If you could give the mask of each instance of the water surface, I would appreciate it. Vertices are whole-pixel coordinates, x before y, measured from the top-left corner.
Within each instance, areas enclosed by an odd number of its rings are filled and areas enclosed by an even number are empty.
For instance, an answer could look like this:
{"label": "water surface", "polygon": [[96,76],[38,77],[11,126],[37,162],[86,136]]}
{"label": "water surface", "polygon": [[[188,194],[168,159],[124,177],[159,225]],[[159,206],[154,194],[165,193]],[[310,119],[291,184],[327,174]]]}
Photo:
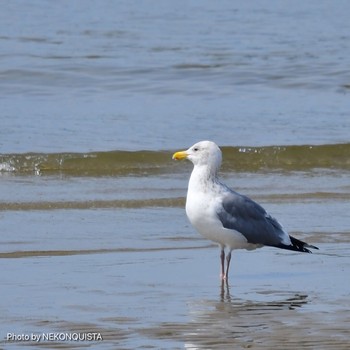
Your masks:
{"label": "water surface", "polygon": [[[134,4],[127,1],[22,2],[16,1],[3,2],[0,14],[0,226],[0,270],[1,290],[0,313],[0,347],[6,349],[38,348],[165,349],[297,349],[347,349],[350,341],[349,325],[350,291],[349,273],[350,125],[349,72],[350,40],[349,3],[345,1],[276,2],[206,1],[141,1]],[[234,252],[229,285],[221,285],[219,278],[219,252],[217,247],[199,236],[188,223],[184,210],[186,190],[191,164],[171,161],[172,153],[203,139],[212,139],[222,146],[224,159],[221,176],[228,185],[260,202],[293,235],[320,247],[314,254],[301,254],[269,248]],[[19,335],[68,334],[96,334],[102,335],[102,340],[66,340],[19,341]],[[17,340],[8,340],[8,334],[17,336]]]}

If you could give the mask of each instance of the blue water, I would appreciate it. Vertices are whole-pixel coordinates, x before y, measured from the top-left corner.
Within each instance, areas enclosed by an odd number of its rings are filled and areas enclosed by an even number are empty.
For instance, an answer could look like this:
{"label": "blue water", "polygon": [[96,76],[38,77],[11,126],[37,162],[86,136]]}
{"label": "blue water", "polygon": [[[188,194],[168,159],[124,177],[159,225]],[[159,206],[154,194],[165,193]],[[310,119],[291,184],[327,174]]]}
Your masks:
{"label": "blue water", "polygon": [[[73,347],[111,349],[247,349],[298,348],[347,350],[349,341],[349,206],[350,190],[347,154],[350,135],[350,1],[273,1],[91,1],[27,1],[1,1],[0,22],[0,331],[0,348],[15,349],[36,345],[30,342],[6,341],[7,333],[24,334],[50,332],[102,332],[103,342],[46,342],[39,345],[49,348]],[[219,250],[194,231],[185,216],[184,199],[191,166],[171,161],[172,151],[183,149],[202,139],[212,139],[225,148],[223,181],[236,190],[257,200],[295,236],[321,248],[314,254],[300,254],[265,248],[251,252],[237,251],[233,254],[230,284],[221,288],[219,280]],[[256,157],[252,165],[247,161],[249,146],[300,145],[339,145],[335,147],[274,147]],[[88,162],[97,155],[84,153],[110,150],[158,150],[162,152],[98,153],[98,162]],[[242,166],[234,164],[238,152]]]}
{"label": "blue water", "polygon": [[217,3],[209,1],[140,1],[133,3],[126,1],[84,1],[36,2],[11,1],[3,3],[0,15],[0,83],[1,105],[0,152],[6,153],[35,151],[40,152],[109,150],[116,149],[166,149],[187,146],[200,139],[212,139],[222,145],[318,144],[348,142],[350,133],[349,65],[350,47],[350,26],[347,15],[350,5],[347,1],[295,1],[286,3],[275,1],[221,1]]}

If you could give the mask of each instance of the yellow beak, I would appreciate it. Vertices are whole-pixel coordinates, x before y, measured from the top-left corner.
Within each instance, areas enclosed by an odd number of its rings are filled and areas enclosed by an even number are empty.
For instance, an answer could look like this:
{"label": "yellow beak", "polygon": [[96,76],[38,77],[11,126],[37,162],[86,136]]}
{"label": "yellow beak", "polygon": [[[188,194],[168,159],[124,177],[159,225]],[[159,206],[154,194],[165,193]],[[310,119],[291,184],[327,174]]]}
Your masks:
{"label": "yellow beak", "polygon": [[181,160],[187,158],[188,155],[186,151],[180,151],[175,153],[174,153],[172,157],[172,159],[177,160]]}

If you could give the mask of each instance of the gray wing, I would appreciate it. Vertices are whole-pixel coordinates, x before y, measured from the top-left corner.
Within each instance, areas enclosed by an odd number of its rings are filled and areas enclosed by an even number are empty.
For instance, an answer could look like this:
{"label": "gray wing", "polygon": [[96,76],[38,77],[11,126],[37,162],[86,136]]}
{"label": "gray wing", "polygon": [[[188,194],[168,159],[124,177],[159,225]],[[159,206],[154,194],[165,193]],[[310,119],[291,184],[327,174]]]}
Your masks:
{"label": "gray wing", "polygon": [[249,198],[231,190],[225,194],[222,203],[222,207],[218,210],[217,214],[224,227],[228,229],[232,229],[237,231],[244,235],[249,243],[256,244],[261,244],[271,246],[280,246],[289,234],[284,232],[282,227],[277,220],[272,217],[258,204]]}

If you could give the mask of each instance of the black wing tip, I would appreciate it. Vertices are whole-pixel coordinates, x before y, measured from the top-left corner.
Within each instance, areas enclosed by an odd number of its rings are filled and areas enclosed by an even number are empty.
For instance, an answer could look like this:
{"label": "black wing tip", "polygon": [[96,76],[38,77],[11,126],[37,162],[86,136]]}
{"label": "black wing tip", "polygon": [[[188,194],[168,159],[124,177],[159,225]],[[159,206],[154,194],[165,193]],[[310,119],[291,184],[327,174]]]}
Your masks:
{"label": "black wing tip", "polygon": [[310,253],[312,253],[312,251],[307,248],[319,250],[319,248],[315,246],[309,244],[305,242],[299,240],[291,236],[290,235],[291,242],[292,244],[288,246],[286,245],[281,245],[278,247],[285,249],[301,252]]}
{"label": "black wing tip", "polygon": [[319,248],[315,246],[307,244],[306,246],[309,248],[317,250],[319,250]]}

